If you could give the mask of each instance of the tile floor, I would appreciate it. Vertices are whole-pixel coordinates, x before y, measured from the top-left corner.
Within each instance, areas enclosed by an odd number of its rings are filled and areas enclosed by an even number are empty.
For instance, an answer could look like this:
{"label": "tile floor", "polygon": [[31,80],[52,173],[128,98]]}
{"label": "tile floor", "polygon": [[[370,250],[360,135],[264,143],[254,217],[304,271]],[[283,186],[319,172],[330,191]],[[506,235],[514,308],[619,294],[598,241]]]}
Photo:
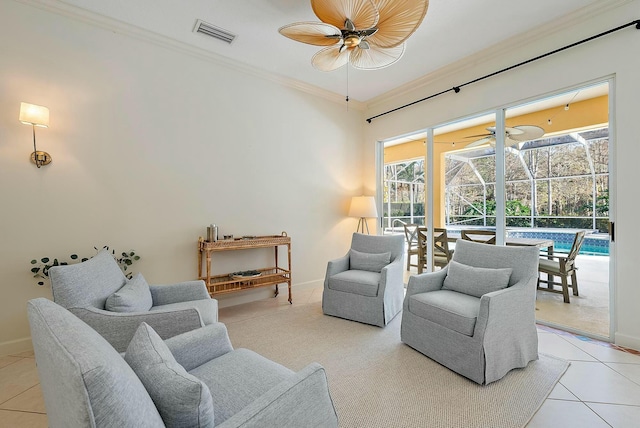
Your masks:
{"label": "tile floor", "polygon": [[[527,426],[532,428],[545,427],[580,428],[599,427],[634,428],[640,426],[640,352],[631,351],[593,340],[540,326],[538,330],[540,351],[569,360],[571,364],[559,383]],[[0,428],[31,427],[47,427],[47,419],[32,351],[0,358]],[[228,324],[278,310],[287,310],[290,306],[286,300],[286,293],[282,293],[276,298],[271,298],[220,310],[220,320]],[[294,305],[302,305],[321,301],[322,288],[293,290]]]}

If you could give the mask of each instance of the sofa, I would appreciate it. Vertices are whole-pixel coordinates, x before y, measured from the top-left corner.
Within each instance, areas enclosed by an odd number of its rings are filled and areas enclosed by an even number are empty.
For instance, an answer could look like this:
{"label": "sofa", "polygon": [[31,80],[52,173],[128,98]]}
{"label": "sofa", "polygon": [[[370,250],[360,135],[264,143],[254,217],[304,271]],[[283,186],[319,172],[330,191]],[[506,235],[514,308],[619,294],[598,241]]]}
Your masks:
{"label": "sofa", "polygon": [[310,364],[298,372],[294,372],[247,349],[233,349],[224,324],[218,322],[163,340],[146,322],[139,325],[124,354],[120,353],[99,334],[69,311],[47,299],[39,298],[28,302],[28,313],[37,367],[50,427],[220,427],[336,427],[338,423],[323,367],[316,363]]}

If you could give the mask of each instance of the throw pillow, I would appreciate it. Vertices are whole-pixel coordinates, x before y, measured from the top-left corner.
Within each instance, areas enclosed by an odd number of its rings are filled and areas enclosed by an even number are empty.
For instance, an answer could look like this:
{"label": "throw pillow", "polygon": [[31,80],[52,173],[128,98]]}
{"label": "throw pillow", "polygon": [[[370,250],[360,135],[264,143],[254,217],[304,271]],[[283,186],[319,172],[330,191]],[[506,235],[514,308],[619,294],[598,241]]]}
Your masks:
{"label": "throw pillow", "polygon": [[480,297],[487,293],[503,289],[508,286],[510,277],[512,272],[512,268],[502,268],[498,269],[474,267],[462,264],[452,260],[448,265],[448,271],[444,280],[443,289],[455,291],[465,294]]}
{"label": "throw pillow", "polygon": [[107,298],[105,305],[105,310],[116,312],[142,312],[149,311],[153,304],[152,297],[149,286],[142,274],[138,274],[126,282],[124,286]]}
{"label": "throw pillow", "polygon": [[375,272],[380,272],[384,267],[390,263],[391,256],[391,252],[379,253],[367,253],[361,252],[351,249],[350,252],[350,269],[355,270],[361,270]]}
{"label": "throw pillow", "polygon": [[131,367],[143,384],[167,427],[214,427],[214,410],[212,397],[209,389],[202,381],[187,372],[175,359],[167,346],[157,333],[147,324],[143,322],[138,328],[125,353],[125,360]]}

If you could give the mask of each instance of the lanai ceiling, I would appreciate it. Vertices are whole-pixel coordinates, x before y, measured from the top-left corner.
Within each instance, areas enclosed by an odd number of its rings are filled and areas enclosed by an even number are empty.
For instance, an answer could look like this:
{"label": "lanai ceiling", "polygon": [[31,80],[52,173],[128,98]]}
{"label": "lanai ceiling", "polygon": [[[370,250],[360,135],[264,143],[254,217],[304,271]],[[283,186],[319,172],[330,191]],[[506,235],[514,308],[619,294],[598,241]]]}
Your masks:
{"label": "lanai ceiling", "polygon": [[[85,16],[108,26],[126,24],[154,37],[189,46],[240,64],[302,86],[342,95],[347,92],[347,67],[331,72],[321,72],[311,67],[311,58],[320,48],[295,42],[280,35],[277,30],[280,26],[299,21],[318,21],[307,0],[52,0],[36,0],[48,5]],[[520,35],[555,22],[560,26],[597,9],[621,1],[575,0],[431,0],[427,14],[420,28],[409,38],[404,56],[399,62],[382,70],[362,71],[350,67],[348,71],[348,92],[351,99],[365,102],[475,53]],[[198,19],[236,34],[237,38],[230,44],[192,32]]]}

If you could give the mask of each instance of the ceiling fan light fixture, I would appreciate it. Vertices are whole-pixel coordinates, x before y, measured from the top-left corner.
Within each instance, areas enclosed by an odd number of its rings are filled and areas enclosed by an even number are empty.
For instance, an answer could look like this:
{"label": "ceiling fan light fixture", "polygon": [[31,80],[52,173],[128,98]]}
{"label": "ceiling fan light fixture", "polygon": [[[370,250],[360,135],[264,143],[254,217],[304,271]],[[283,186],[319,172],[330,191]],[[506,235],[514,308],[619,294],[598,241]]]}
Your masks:
{"label": "ceiling fan light fixture", "polygon": [[344,40],[344,44],[348,49],[352,49],[358,46],[360,43],[362,39],[356,35],[348,35]]}

